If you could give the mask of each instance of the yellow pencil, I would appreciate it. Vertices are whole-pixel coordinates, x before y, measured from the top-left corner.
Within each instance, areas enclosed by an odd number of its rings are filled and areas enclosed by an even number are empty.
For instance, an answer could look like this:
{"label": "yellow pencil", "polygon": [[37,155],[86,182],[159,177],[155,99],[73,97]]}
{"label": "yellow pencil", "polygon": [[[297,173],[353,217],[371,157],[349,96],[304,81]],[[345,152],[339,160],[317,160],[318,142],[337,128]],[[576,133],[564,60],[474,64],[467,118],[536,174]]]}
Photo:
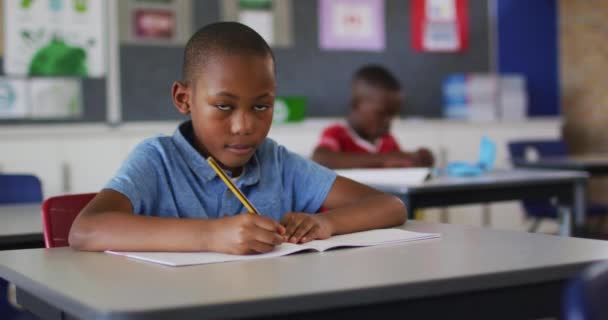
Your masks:
{"label": "yellow pencil", "polygon": [[249,212],[254,213],[260,215],[259,211],[253,206],[253,205],[237,187],[226,175],[215,160],[211,157],[208,157],[207,161],[213,169],[227,186],[237,198],[244,206]]}

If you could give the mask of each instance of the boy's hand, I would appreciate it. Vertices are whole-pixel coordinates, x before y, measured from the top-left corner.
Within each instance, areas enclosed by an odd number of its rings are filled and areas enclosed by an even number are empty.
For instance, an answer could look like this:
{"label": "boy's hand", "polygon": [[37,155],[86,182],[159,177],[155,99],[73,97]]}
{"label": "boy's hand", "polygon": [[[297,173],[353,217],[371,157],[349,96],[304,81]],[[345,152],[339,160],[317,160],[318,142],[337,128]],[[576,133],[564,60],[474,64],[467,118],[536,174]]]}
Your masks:
{"label": "boy's hand", "polygon": [[214,251],[222,252],[232,254],[251,254],[268,252],[273,250],[275,246],[284,242],[285,228],[280,224],[269,218],[249,213],[244,213],[234,216],[215,220],[217,223],[217,227],[214,231],[214,243],[213,247]]}
{"label": "boy's hand", "polygon": [[420,148],[415,152],[409,152],[397,151],[391,152],[384,154],[384,167],[431,167],[434,163],[434,159],[432,153],[428,149],[424,148]]}
{"label": "boy's hand", "polygon": [[332,227],[330,221],[325,216],[317,214],[310,214],[289,212],[282,218],[281,223],[286,228],[285,237],[285,241],[292,243],[305,243],[317,239],[328,239],[332,234]]}
{"label": "boy's hand", "polygon": [[433,155],[430,150],[429,150],[425,148],[421,148],[416,151],[416,161],[418,165],[428,167],[432,167],[434,164],[434,159]]}
{"label": "boy's hand", "polygon": [[412,167],[416,165],[413,158],[411,154],[400,151],[394,151],[382,155],[384,158],[383,162],[383,166],[387,168],[410,167]]}

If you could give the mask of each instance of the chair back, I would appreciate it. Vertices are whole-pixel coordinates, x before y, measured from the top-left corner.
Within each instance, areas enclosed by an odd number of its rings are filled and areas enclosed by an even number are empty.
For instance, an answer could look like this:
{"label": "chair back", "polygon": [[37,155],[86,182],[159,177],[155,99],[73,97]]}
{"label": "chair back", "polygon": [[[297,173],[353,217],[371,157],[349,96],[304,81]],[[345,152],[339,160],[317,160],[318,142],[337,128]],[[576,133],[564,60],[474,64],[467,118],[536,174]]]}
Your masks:
{"label": "chair back", "polygon": [[[508,143],[508,147],[509,155],[512,161],[518,159],[532,161],[538,158],[557,156],[565,156],[568,152],[566,144],[562,140],[548,139],[532,139],[528,140],[522,140],[512,141]],[[547,200],[524,200],[522,203],[526,213],[528,216],[542,218],[557,218],[558,214],[557,210],[554,205]]]}
{"label": "chair back", "polygon": [[79,194],[65,195],[48,198],[43,202],[42,207],[43,232],[44,236],[45,246],[47,248],[69,246],[68,239],[70,229],[74,220],[81,210],[92,200],[96,193],[88,193],[86,194]]}
{"label": "chair back", "polygon": [[36,176],[25,174],[0,174],[0,204],[34,203],[39,203],[43,201],[41,181]]}
{"label": "chair back", "polygon": [[539,157],[564,156],[568,154],[567,145],[561,140],[548,140],[522,140],[509,142],[508,145],[509,152],[511,159],[523,159],[527,160],[527,154],[534,153]]}
{"label": "chair back", "polygon": [[604,262],[600,262],[589,267],[568,283],[563,295],[563,316],[565,320],[593,320],[608,319],[608,307],[605,301],[608,294],[608,263]]}

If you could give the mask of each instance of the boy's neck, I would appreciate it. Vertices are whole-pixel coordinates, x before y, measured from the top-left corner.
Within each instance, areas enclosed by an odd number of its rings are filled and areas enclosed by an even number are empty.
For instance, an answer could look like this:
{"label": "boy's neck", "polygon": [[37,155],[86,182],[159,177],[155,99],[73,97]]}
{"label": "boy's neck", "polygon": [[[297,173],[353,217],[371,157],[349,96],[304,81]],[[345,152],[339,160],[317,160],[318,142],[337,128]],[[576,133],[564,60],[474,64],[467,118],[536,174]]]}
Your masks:
{"label": "boy's neck", "polygon": [[[181,132],[191,144],[198,152],[205,160],[211,155],[207,150],[202,142],[197,139],[191,126],[188,128],[186,128],[185,132]],[[230,173],[231,177],[235,178],[240,176],[243,172],[244,166],[236,168],[231,168],[225,167],[222,163],[215,159],[219,164],[223,171]]]}
{"label": "boy's neck", "polygon": [[356,124],[356,121],[352,120],[352,116],[348,118],[347,123],[348,125],[355,134],[360,138],[373,144],[376,142],[375,139],[371,139],[365,136],[367,135],[363,134]]}

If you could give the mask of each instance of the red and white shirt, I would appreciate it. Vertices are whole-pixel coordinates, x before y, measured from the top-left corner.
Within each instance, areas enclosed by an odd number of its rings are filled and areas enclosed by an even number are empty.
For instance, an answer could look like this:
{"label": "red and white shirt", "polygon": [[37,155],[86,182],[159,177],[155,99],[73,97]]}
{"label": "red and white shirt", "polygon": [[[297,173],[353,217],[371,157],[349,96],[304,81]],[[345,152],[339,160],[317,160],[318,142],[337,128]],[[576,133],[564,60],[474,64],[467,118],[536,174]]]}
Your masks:
{"label": "red and white shirt", "polygon": [[324,147],[335,152],[368,153],[366,154],[386,153],[400,150],[400,148],[394,137],[389,132],[376,140],[373,144],[357,135],[357,134],[350,126],[343,124],[335,124],[325,129],[321,135],[320,141],[317,147]]}

